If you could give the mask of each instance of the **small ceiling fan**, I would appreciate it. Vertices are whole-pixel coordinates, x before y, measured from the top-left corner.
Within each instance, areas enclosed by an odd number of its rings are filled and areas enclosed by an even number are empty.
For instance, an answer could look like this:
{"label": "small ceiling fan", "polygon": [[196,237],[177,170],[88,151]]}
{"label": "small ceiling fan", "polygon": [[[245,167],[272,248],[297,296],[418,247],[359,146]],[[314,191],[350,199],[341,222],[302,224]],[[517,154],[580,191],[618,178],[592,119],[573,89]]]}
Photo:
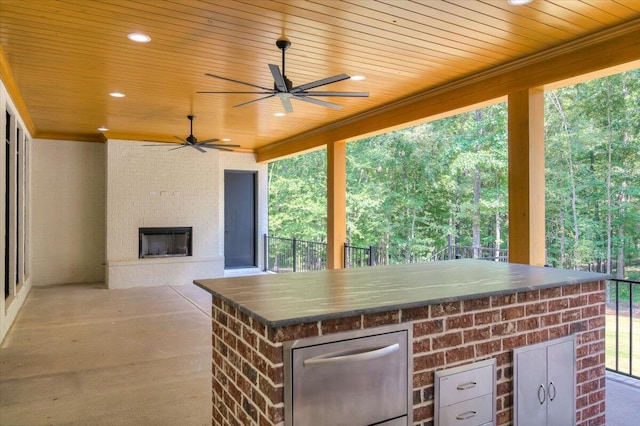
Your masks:
{"label": "small ceiling fan", "polygon": [[[207,139],[199,142],[193,134],[193,121],[196,117],[192,114],[187,116],[190,122],[190,135],[184,139],[174,135],[174,137],[182,142],[178,147],[170,149],[169,151],[187,147],[192,147],[203,153],[207,151],[202,148],[215,149],[225,151],[233,151],[232,147],[240,147],[240,145],[236,145],[220,143],[213,143],[220,140],[216,138]],[[164,144],[144,145],[145,146],[164,146]],[[177,144],[177,142],[168,142],[172,144]]]}
{"label": "small ceiling fan", "polygon": [[341,105],[314,98],[317,97],[369,97],[369,92],[341,92],[319,91],[308,91],[308,90],[351,78],[346,74],[341,74],[337,75],[294,87],[292,82],[286,77],[285,70],[285,51],[291,46],[291,42],[285,37],[281,37],[276,41],[276,45],[282,52],[282,73],[278,65],[270,64],[268,65],[274,80],[274,85],[273,89],[261,86],[207,73],[205,75],[215,78],[232,82],[260,89],[262,91],[236,91],[232,92],[224,91],[200,91],[196,93],[231,94],[261,94],[266,96],[236,105],[233,107],[240,107],[269,98],[278,97],[287,113],[293,112],[293,107],[290,99],[294,99],[318,105],[335,109],[341,109]]}

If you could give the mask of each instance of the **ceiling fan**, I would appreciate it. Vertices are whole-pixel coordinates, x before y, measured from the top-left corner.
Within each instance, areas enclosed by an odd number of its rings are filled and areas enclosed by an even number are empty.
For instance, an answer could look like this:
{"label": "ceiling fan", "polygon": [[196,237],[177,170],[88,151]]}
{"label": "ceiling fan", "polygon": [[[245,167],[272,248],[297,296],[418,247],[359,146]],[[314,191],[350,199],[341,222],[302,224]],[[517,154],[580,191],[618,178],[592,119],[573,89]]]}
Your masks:
{"label": "ceiling fan", "polygon": [[286,77],[285,70],[285,51],[291,46],[291,42],[285,37],[281,37],[276,41],[276,45],[282,52],[282,73],[278,65],[270,64],[268,65],[274,80],[274,85],[273,89],[221,76],[206,73],[207,76],[240,84],[260,89],[262,91],[236,91],[232,92],[224,91],[200,91],[196,93],[233,94],[261,94],[266,96],[236,105],[233,107],[240,107],[269,98],[278,97],[287,113],[293,112],[293,107],[290,99],[294,99],[318,105],[335,109],[341,109],[341,105],[314,98],[317,97],[369,97],[369,92],[341,92],[319,91],[308,91],[308,90],[351,78],[350,76],[344,73],[305,84],[294,87],[292,82]]}
{"label": "ceiling fan", "polygon": [[[190,134],[184,139],[174,135],[174,137],[182,142],[181,146],[169,150],[169,151],[187,147],[192,147],[203,153],[207,151],[202,148],[215,149],[225,151],[233,151],[232,147],[240,147],[240,145],[236,145],[220,143],[213,143],[220,140],[216,138],[207,139],[199,142],[193,134],[193,121],[196,117],[192,114],[187,116],[190,122]],[[164,146],[164,142],[163,144],[145,145],[143,146]],[[177,142],[168,142],[172,144],[177,144]]]}

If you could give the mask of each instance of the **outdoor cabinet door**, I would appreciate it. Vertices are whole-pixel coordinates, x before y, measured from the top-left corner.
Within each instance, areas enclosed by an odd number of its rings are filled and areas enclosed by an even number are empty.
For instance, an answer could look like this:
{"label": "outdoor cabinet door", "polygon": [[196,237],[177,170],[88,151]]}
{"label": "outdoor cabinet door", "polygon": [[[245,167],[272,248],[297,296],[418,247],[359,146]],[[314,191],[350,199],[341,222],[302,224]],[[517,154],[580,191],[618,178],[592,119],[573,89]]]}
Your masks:
{"label": "outdoor cabinet door", "polygon": [[547,419],[548,417],[547,425],[552,426],[568,426],[575,425],[575,357],[574,339],[550,345],[547,349],[547,362],[548,366],[547,373]]}
{"label": "outdoor cabinet door", "polygon": [[540,347],[538,348],[524,351],[515,354],[516,360],[517,375],[516,392],[516,415],[515,424],[518,426],[539,426],[547,424],[547,354],[546,347]]}

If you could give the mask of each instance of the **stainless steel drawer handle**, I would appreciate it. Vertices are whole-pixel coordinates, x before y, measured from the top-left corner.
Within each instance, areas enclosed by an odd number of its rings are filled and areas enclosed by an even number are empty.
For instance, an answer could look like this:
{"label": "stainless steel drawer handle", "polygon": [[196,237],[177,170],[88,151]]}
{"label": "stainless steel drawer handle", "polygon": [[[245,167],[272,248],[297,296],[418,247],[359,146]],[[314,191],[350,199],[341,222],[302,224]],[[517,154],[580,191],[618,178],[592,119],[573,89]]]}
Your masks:
{"label": "stainless steel drawer handle", "polygon": [[477,384],[477,382],[472,381],[470,382],[464,383],[457,386],[457,390],[466,390],[475,387]]}
{"label": "stainless steel drawer handle", "polygon": [[327,354],[312,358],[303,361],[303,366],[307,367],[335,363],[362,361],[370,360],[381,357],[397,351],[400,347],[399,343],[395,343],[388,346],[371,349],[372,348],[363,349],[356,351],[348,351],[330,354]]}
{"label": "stainless steel drawer handle", "polygon": [[469,411],[464,413],[463,413],[456,416],[456,419],[459,420],[465,420],[473,417],[478,413],[475,411]]}

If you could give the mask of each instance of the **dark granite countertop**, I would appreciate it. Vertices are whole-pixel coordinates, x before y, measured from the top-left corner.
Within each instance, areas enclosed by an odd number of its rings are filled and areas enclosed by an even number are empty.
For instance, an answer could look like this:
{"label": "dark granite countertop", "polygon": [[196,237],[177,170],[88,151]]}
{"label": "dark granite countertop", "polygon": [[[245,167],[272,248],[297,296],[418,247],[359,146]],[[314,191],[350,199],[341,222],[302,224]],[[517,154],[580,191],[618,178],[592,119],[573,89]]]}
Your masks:
{"label": "dark granite countertop", "polygon": [[270,327],[276,327],[350,316],[464,300],[609,279],[613,276],[603,274],[480,260],[465,259],[416,264],[383,266],[282,274],[269,274],[240,277],[195,280],[194,284],[210,292],[214,298],[218,298],[242,311]]}

